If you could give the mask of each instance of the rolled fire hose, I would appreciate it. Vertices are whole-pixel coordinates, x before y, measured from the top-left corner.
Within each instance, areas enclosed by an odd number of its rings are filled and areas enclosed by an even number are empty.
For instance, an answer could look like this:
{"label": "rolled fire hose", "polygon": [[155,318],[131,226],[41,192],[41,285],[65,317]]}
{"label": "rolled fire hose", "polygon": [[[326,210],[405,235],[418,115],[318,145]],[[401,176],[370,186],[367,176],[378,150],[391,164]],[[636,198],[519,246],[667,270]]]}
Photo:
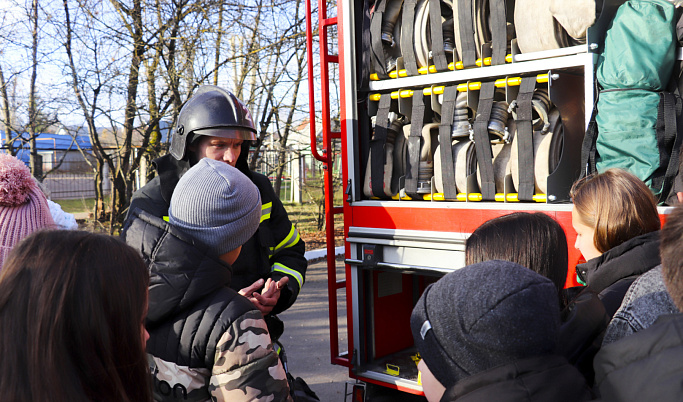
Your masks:
{"label": "rolled fire hose", "polygon": [[[466,34],[468,30],[472,30],[472,45],[476,54],[476,58],[481,58],[482,45],[486,43],[491,43],[492,39],[491,26],[491,17],[490,13],[489,0],[471,0],[473,27],[460,27],[458,7],[453,7],[455,32],[454,33],[458,59],[462,61],[463,57],[461,50],[466,46],[463,42],[463,32]],[[509,49],[510,41],[515,37],[515,27],[511,24],[506,22],[506,46],[508,50],[506,54],[509,53]],[[468,8],[464,4],[463,7]]]}
{"label": "rolled fire hose", "polygon": [[438,139],[439,123],[429,123],[424,126],[422,130],[422,137],[420,150],[420,160],[418,168],[418,173],[417,194],[428,194],[432,192],[431,183],[432,176],[434,175],[434,157],[438,143]]}
{"label": "rolled fire hose", "polygon": [[[428,1],[440,1],[438,0],[420,0],[415,8],[414,37],[414,45],[416,60],[419,67],[425,67],[430,65],[431,39],[430,30],[429,5]],[[441,0],[442,15],[442,19],[441,23],[443,28],[444,50],[451,53],[455,47],[455,35],[452,17],[452,9],[453,5],[452,0]],[[443,16],[445,14],[447,18]]]}
{"label": "rolled fire hose", "polygon": [[[444,20],[442,24],[443,35],[444,45],[444,49],[447,53],[455,51],[455,41],[454,24],[453,17],[448,18]],[[452,9],[452,2],[446,0],[445,3],[450,4]]]}
{"label": "rolled fire hose", "polygon": [[382,20],[381,37],[385,51],[385,57],[386,71],[388,72],[393,70],[396,68],[397,58],[401,56],[400,44],[401,30],[401,20],[400,18],[403,0],[388,0]]}
{"label": "rolled fire hose", "polygon": [[443,39],[444,49],[447,53],[455,51],[455,37],[453,15],[453,0],[441,0],[442,18],[442,25]]}
{"label": "rolled fire hose", "polygon": [[[474,147],[474,143],[465,137],[460,140],[453,140],[451,146],[454,164],[453,168],[455,173],[456,189],[459,193],[463,193],[467,192],[467,177],[475,172],[476,168],[476,160]],[[435,192],[440,193],[444,192],[441,160],[438,148],[435,152],[434,167],[434,174]]]}
{"label": "rolled fire hose", "polygon": [[[383,183],[384,196],[392,196],[398,193],[398,178],[392,181],[394,170],[394,147],[398,133],[402,133],[402,126],[405,121],[404,117],[393,112],[389,112],[390,127],[387,131],[387,139],[385,147],[385,160],[382,179]],[[366,197],[378,196],[372,192],[372,188],[371,165],[372,155],[369,155],[366,170],[363,186],[363,192]],[[374,128],[375,120],[375,116],[372,116],[371,121]]]}
{"label": "rolled fire hose", "polygon": [[595,0],[575,0],[568,2],[565,0],[550,0],[549,9],[554,18],[564,29],[569,37],[577,44],[586,44],[586,33],[588,28],[593,25],[598,14],[597,7],[603,6],[600,1],[598,5]]}
{"label": "rolled fire hose", "polygon": [[454,148],[455,172],[456,188],[459,193],[473,192],[467,189],[467,178],[471,175],[475,173],[477,168],[476,153],[474,142],[468,140],[459,142],[463,145]]}
{"label": "rolled fire hose", "polygon": [[[510,173],[509,163],[511,156],[512,143],[499,142],[491,145],[493,160],[494,181],[496,189],[496,193],[501,193],[505,192],[505,179]],[[477,168],[477,182],[481,187],[481,178],[479,170]]]}
{"label": "rolled fire hose", "polygon": [[[487,126],[491,143],[493,162],[494,181],[497,193],[501,193],[505,192],[505,180],[507,175],[509,175],[509,163],[511,152],[511,146],[512,138],[510,132],[514,133],[515,127],[514,120],[508,118],[508,104],[503,101],[498,101],[493,103],[489,124]],[[477,182],[481,187],[481,176],[477,166]]]}
{"label": "rolled fire hose", "polygon": [[456,6],[453,8],[454,30],[454,34],[456,53],[456,58],[459,60],[463,60],[463,50],[464,48],[462,40],[463,38],[462,34],[462,30],[460,27],[459,13],[458,6],[458,2],[456,2]]}
{"label": "rolled fire hose", "polygon": [[518,46],[523,53],[555,49],[585,43],[586,31],[596,20],[596,0],[515,0],[514,22]]}
{"label": "rolled fire hose", "polygon": [[399,40],[395,40],[393,45],[389,49],[389,54],[387,57],[387,71],[394,70],[397,66],[397,60],[401,55],[400,39],[401,37],[401,20],[399,19],[395,25],[394,32],[394,38]]}
{"label": "rolled fire hose", "polygon": [[[546,133],[550,127],[550,121],[548,115],[548,113],[552,106],[548,91],[547,89],[535,89],[532,99],[532,106],[534,114],[532,117],[532,127],[534,131],[542,131],[542,133]],[[516,99],[509,106],[508,111],[512,113],[512,117],[517,118],[516,107]]]}
{"label": "rolled fire hose", "polygon": [[428,9],[428,0],[420,0],[417,4],[415,13],[414,32],[414,46],[416,59],[418,67],[424,67],[429,65],[429,48],[428,37],[429,33],[428,20],[429,16]]}
{"label": "rolled fire hose", "polygon": [[470,110],[467,104],[467,92],[460,92],[456,98],[456,101],[452,129],[452,138],[457,139],[464,137],[469,137],[472,127],[470,121]]}
{"label": "rolled fire hose", "polygon": [[396,27],[397,21],[399,21],[399,17],[403,3],[403,0],[388,0],[385,11],[383,15],[381,32],[381,38],[388,46],[392,46],[399,41],[394,39],[394,31]]}
{"label": "rolled fire hose", "polygon": [[[466,101],[467,96],[465,92],[461,92],[456,99],[456,108],[454,114],[452,147],[456,185],[457,192],[467,192],[467,177],[477,171],[476,154],[472,141],[467,140],[471,135],[471,125],[467,119],[468,113]],[[494,102],[488,127],[490,137],[492,141],[492,150],[494,158],[494,178],[496,183],[497,191],[502,191],[510,153],[510,134],[507,128],[508,122],[507,102]],[[435,184],[437,192],[443,192],[443,180],[441,170],[441,162],[440,153],[437,149],[434,160]],[[480,181],[479,174],[476,179]]]}
{"label": "rolled fire hose", "polygon": [[[534,130],[533,134],[534,154],[534,175],[535,189],[536,193],[547,194],[547,178],[556,168],[559,163],[562,152],[563,142],[563,127],[558,109],[554,108],[548,113],[549,130],[545,134],[541,131]],[[519,187],[518,146],[513,138],[512,150],[510,160],[510,170],[515,188]]]}
{"label": "rolled fire hose", "polygon": [[403,125],[402,129],[398,131],[397,135],[395,137],[393,155],[393,171],[391,179],[391,190],[394,195],[400,190],[400,178],[406,175],[407,147],[407,137],[405,137],[406,129],[408,134],[410,133],[410,124]]}
{"label": "rolled fire hose", "polygon": [[[469,123],[467,116],[466,93],[459,94],[456,100],[456,109],[454,114],[452,147],[456,185],[457,192],[467,192],[467,177],[477,171],[477,182],[482,183],[478,170],[475,148],[472,141],[468,141],[466,137],[470,136]],[[511,152],[512,133],[514,133],[514,120],[508,119],[508,104],[503,101],[493,102],[490,120],[488,126],[489,136],[492,142],[492,147],[494,178],[497,192],[504,192],[506,176],[510,175],[509,163]],[[436,192],[443,192],[443,180],[440,153],[437,146],[434,159],[434,172]],[[507,128],[512,125],[512,129]]]}
{"label": "rolled fire hose", "polygon": [[508,117],[509,115],[507,102],[501,101],[493,103],[489,122],[487,127],[491,139],[496,143],[509,143]]}
{"label": "rolled fire hose", "polygon": [[481,58],[481,53],[482,45],[491,41],[490,31],[488,25],[488,0],[476,0],[473,2],[474,8],[473,13],[474,21],[475,43],[477,51],[477,58]]}
{"label": "rolled fire hose", "polygon": [[[466,185],[466,177],[458,186],[458,169],[465,171],[466,155],[469,148],[469,138],[471,129],[470,116],[470,110],[467,104],[467,92],[459,92],[456,98],[451,134],[454,169],[456,173],[456,189],[460,192],[460,188],[465,189]],[[434,173],[436,192],[443,193],[443,181],[441,157],[439,144],[434,152]]]}

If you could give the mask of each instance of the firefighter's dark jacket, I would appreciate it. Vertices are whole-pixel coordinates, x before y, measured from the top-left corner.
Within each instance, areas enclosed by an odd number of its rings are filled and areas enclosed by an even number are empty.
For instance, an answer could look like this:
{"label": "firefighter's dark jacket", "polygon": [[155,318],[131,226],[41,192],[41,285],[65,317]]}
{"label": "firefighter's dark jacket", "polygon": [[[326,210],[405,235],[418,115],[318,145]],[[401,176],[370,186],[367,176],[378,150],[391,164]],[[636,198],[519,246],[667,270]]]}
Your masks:
{"label": "firefighter's dark jacket", "polygon": [[[232,289],[239,290],[253,283],[260,278],[278,280],[285,276],[289,277],[288,286],[281,291],[280,299],[271,314],[276,314],[285,310],[293,304],[305,280],[307,261],[304,256],[305,246],[304,241],[300,239],[298,232],[289,219],[286,210],[275,193],[267,177],[249,170],[244,155],[241,155],[236,167],[250,178],[259,190],[262,201],[262,213],[261,222],[257,231],[243,246],[239,257],[233,265]],[[124,230],[132,216],[131,212],[139,208],[156,217],[167,217],[172,194],[181,176],[190,168],[190,164],[184,160],[179,161],[168,154],[153,161],[158,175],[146,185],[133,194]]]}

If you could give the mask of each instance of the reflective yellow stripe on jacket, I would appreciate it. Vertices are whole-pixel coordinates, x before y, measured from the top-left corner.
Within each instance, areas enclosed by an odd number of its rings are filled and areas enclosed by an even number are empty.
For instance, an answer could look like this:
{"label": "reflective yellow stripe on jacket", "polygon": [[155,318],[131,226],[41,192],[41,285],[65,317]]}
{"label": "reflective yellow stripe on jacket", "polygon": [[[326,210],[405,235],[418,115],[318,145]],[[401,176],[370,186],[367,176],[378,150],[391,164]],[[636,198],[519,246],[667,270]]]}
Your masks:
{"label": "reflective yellow stripe on jacket", "polygon": [[268,203],[262,205],[262,215],[260,219],[260,223],[268,219],[270,219],[272,208],[272,202],[268,202]]}
{"label": "reflective yellow stripe on jacket", "polygon": [[288,235],[275,247],[271,247],[269,251],[271,257],[276,253],[282,249],[291,247],[295,245],[299,242],[300,238],[298,231],[293,224]]}
{"label": "reflective yellow stripe on jacket", "polygon": [[304,281],[303,277],[301,273],[297,271],[287,267],[282,264],[278,263],[274,263],[272,267],[272,271],[277,272],[283,273],[294,277],[297,281],[301,290]]}

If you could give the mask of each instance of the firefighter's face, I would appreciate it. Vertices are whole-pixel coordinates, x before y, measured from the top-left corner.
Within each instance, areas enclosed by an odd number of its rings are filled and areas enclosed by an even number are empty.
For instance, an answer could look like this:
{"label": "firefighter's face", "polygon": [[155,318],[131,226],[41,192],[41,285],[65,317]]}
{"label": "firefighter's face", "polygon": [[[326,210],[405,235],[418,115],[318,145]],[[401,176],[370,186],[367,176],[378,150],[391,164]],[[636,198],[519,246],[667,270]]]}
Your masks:
{"label": "firefighter's face", "polygon": [[586,260],[598,257],[603,253],[597,250],[594,240],[595,228],[589,226],[583,223],[575,207],[572,210],[572,225],[577,234],[575,246],[582,254]]}
{"label": "firefighter's face", "polygon": [[197,157],[198,161],[205,157],[215,160],[224,162],[234,167],[240,154],[243,140],[239,139],[218,137],[216,136],[201,136],[196,146]]}

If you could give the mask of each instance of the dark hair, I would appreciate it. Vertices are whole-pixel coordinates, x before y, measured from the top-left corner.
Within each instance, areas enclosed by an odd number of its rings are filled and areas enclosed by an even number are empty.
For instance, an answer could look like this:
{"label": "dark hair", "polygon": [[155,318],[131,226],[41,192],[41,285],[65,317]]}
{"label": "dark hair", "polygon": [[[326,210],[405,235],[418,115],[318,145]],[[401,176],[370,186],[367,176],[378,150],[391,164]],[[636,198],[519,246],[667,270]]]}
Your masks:
{"label": "dark hair", "polygon": [[27,237],[12,250],[0,274],[0,385],[3,400],[14,401],[30,400],[41,401],[150,401],[151,395],[142,326],[146,309],[149,275],[142,260],[136,251],[114,237],[86,232],[61,230],[38,232]]}
{"label": "dark hair", "polygon": [[594,245],[599,252],[603,253],[635,237],[658,230],[661,226],[654,196],[649,188],[638,178],[625,170],[613,168],[602,173],[590,176],[576,182],[572,187],[570,194],[579,217],[584,224],[595,229],[594,240]]}
{"label": "dark hair", "polygon": [[683,311],[683,204],[675,207],[668,217],[664,226],[661,231],[660,252],[661,256],[662,270],[667,290],[671,296],[675,304],[680,311]]}
{"label": "dark hair", "polygon": [[550,279],[556,286],[560,295],[566,283],[568,264],[568,256],[566,236],[562,228],[554,219],[543,213],[532,213],[518,212],[489,220],[476,229],[466,241],[465,257],[467,265],[490,260],[503,260],[517,263],[534,271]]}

